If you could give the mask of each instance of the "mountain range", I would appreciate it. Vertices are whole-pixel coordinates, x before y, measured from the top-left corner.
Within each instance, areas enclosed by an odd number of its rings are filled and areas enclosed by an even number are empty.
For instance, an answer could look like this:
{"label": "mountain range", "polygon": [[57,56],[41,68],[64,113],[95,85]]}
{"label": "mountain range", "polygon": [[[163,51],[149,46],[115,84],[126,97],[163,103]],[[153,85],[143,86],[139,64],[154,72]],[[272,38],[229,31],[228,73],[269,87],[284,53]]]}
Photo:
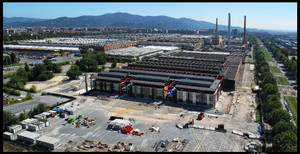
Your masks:
{"label": "mountain range", "polygon": [[[187,18],[180,18],[178,19],[166,16],[145,16],[135,15],[127,13],[117,12],[119,13],[110,13],[98,16],[86,16],[72,17],[74,18],[68,17],[61,17],[54,19],[39,19],[33,18],[17,17],[9,18],[3,17],[3,26],[10,27],[37,27],[41,26],[46,27],[95,27],[99,28],[116,27],[139,28],[146,28],[169,29],[215,29],[215,23],[212,23],[204,21],[199,21]],[[228,29],[227,25],[218,25],[218,30],[226,30]],[[232,26],[231,29],[243,30],[243,28],[237,27]]]}

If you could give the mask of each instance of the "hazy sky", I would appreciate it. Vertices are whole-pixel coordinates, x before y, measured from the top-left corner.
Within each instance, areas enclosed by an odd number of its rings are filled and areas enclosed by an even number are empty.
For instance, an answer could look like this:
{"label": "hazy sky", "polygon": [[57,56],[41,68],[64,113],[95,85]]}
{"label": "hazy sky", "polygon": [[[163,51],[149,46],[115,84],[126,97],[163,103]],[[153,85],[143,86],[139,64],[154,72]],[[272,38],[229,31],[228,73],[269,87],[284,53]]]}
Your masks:
{"label": "hazy sky", "polygon": [[247,28],[269,29],[292,30],[297,30],[297,2],[289,3],[215,3],[148,3],[29,3],[11,3],[5,2],[3,5],[3,17],[27,17],[48,19],[52,19],[65,16],[66,17],[76,17],[84,15],[102,15],[107,13],[124,12],[137,15],[148,16],[152,16],[163,15],[178,18],[184,17],[193,19],[206,21],[214,23],[217,17],[220,25],[228,25],[228,13],[231,13],[231,25],[234,26],[243,27],[244,14],[247,16]]}

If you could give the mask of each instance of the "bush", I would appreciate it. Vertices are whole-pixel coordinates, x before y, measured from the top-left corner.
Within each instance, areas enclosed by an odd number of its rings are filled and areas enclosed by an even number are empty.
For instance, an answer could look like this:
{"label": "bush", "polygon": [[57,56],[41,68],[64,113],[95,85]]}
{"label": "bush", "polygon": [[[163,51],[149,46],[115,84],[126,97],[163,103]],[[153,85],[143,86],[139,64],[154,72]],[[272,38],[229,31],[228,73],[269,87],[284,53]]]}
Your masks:
{"label": "bush", "polygon": [[68,73],[66,73],[69,78],[69,80],[77,80],[80,74],[81,76],[82,72],[80,71],[78,66],[76,65],[72,65],[71,68],[66,72]]}
{"label": "bush", "polygon": [[30,89],[30,92],[35,93],[37,90],[36,86],[34,85],[32,85]]}

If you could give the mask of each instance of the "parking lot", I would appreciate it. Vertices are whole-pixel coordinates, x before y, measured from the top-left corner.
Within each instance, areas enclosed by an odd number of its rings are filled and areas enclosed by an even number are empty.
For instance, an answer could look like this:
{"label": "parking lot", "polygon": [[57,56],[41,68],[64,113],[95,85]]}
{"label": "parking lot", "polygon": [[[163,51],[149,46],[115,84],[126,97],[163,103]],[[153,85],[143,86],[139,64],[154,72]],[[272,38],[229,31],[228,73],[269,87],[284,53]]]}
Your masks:
{"label": "parking lot", "polygon": [[6,106],[3,107],[3,110],[6,111],[10,111],[12,113],[17,115],[25,110],[25,112],[27,112],[37,106],[41,103],[50,106],[56,105],[57,102],[61,103],[70,99],[59,97],[58,97],[50,95],[46,95],[42,96],[39,94],[35,94],[34,99],[35,100],[32,100],[20,103],[10,105]]}

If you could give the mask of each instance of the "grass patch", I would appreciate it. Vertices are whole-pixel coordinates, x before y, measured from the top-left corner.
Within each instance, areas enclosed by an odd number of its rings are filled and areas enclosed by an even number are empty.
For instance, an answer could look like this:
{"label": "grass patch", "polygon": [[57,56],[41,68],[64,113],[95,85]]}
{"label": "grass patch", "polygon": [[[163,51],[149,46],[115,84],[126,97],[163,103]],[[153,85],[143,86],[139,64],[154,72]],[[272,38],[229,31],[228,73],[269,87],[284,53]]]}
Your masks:
{"label": "grass patch", "polygon": [[288,81],[285,77],[277,77],[278,80],[281,85],[290,85]]}
{"label": "grass patch", "polygon": [[4,68],[7,67],[19,66],[25,64],[23,63],[12,63],[14,64],[7,65],[3,65]]}
{"label": "grass patch", "polygon": [[275,66],[270,66],[270,71],[273,73],[281,73],[281,71],[279,70],[280,69]]}
{"label": "grass patch", "polygon": [[289,96],[290,101],[291,101],[293,106],[296,110],[296,112],[298,112],[297,109],[297,99],[296,101],[295,97]]}
{"label": "grass patch", "polygon": [[265,60],[267,61],[271,61],[274,62],[274,60],[273,59],[265,49],[266,48],[261,48],[265,56]]}
{"label": "grass patch", "polygon": [[292,104],[292,105],[296,111],[297,112],[297,102],[294,97],[290,96],[284,96],[284,100],[286,101],[289,108],[293,115],[294,116],[292,116],[296,124],[297,124],[297,119],[295,115],[298,113],[295,113],[294,113],[290,104],[289,103],[288,98],[289,98]]}
{"label": "grass patch", "polygon": [[257,108],[256,113],[256,122],[260,122],[260,112]]}
{"label": "grass patch", "polygon": [[3,79],[6,79],[16,74],[16,72],[10,72],[12,73],[8,73],[3,75]]}

